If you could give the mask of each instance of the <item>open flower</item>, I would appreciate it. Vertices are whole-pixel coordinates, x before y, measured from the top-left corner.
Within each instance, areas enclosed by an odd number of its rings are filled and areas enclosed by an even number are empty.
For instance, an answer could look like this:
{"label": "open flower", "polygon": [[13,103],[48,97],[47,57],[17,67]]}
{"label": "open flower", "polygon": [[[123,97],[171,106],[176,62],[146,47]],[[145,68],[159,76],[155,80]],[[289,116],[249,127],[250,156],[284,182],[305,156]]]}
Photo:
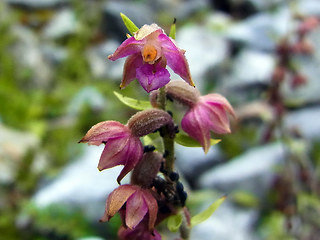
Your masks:
{"label": "open flower", "polygon": [[198,90],[189,86],[182,81],[172,81],[166,87],[167,96],[178,101],[185,105],[189,106],[189,109],[182,119],[181,124],[182,129],[190,136],[198,141],[202,146],[205,152],[209,151],[210,143],[210,131],[220,134],[231,133],[229,119],[227,113],[228,113],[235,117],[234,110],[226,98],[219,94],[209,94],[201,97]]}
{"label": "open flower", "polygon": [[227,113],[229,113],[235,117],[235,114],[232,107],[228,101],[222,95],[218,94],[209,94],[204,96],[200,96],[195,104],[184,116],[181,122],[181,126],[184,131],[190,136],[199,141],[203,148],[206,153],[209,149],[210,145],[210,131],[220,134],[225,134],[231,132],[230,127],[230,123],[228,118]]}
{"label": "open flower", "polygon": [[149,230],[153,230],[156,221],[158,209],[157,201],[152,194],[149,189],[144,189],[139,186],[126,184],[127,185],[122,185],[109,194],[106,203],[106,208],[104,216],[101,219],[101,221],[109,221],[125,204],[125,212],[123,215],[124,223],[128,228],[133,229],[143,220],[148,212],[148,222],[147,227]]}
{"label": "open flower", "polygon": [[153,132],[163,126],[167,125],[171,129],[175,128],[171,115],[165,111],[158,109],[149,109],[138,112],[129,119],[126,125],[124,125],[116,121],[107,121],[101,122],[93,126],[79,142],[87,143],[91,145],[99,145],[104,143],[105,147],[99,160],[98,169],[101,171],[119,165],[125,165],[117,179],[119,184],[123,177],[135,167],[142,158],[143,154],[143,147],[139,138]]}
{"label": "open flower", "polygon": [[101,171],[105,169],[111,168],[118,165],[125,165],[121,172],[117,179],[119,183],[125,175],[132,170],[141,159],[143,155],[143,147],[141,142],[138,136],[133,135],[129,127],[118,122],[114,121],[105,121],[94,125],[80,141],[92,145],[99,145],[105,142],[105,147],[103,151],[99,161],[98,168]]}
{"label": "open flower", "polygon": [[123,88],[129,84],[133,80],[137,78],[142,87],[148,92],[162,87],[170,81],[170,75],[165,65],[167,65],[184,80],[191,85],[195,86],[191,78],[189,67],[183,51],[177,47],[172,39],[168,37],[160,27],[155,24],[150,25],[145,25],[136,32],[135,31],[134,36],[128,38],[119,46],[113,54],[108,56],[110,60],[114,61],[120,58],[128,56],[124,65],[123,78],[120,87]]}

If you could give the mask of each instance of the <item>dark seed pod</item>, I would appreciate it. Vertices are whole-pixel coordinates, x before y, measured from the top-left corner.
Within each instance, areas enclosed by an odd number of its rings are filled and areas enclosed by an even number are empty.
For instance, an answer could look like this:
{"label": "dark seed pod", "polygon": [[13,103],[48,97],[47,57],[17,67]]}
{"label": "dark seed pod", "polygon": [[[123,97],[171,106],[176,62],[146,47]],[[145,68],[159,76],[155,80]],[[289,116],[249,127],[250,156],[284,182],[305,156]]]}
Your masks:
{"label": "dark seed pod", "polygon": [[160,153],[151,151],[151,152],[145,152],[142,159],[134,169],[131,176],[131,183],[137,185],[148,188],[153,184],[153,182],[157,175],[160,169],[161,163],[163,161],[163,157]]}

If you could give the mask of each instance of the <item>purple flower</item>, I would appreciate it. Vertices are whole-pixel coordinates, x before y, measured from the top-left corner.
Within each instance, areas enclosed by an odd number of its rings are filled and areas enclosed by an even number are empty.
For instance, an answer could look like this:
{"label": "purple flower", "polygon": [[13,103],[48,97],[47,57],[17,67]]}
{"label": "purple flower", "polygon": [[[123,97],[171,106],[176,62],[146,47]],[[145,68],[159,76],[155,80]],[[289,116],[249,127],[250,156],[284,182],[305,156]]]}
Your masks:
{"label": "purple flower", "polygon": [[124,125],[116,121],[107,121],[101,122],[93,126],[79,142],[87,143],[91,145],[99,145],[104,143],[105,147],[99,160],[98,169],[101,171],[119,165],[125,165],[117,179],[119,184],[123,177],[135,167],[142,158],[143,154],[143,147],[139,138],[153,132],[163,126],[167,125],[171,129],[175,128],[171,115],[165,111],[158,109],[149,109],[138,112],[129,119],[126,125]]}
{"label": "purple flower", "polygon": [[184,55],[184,51],[178,48],[172,39],[167,36],[162,29],[155,24],[150,25],[145,25],[140,29],[131,37],[124,41],[116,50],[112,55],[108,56],[110,60],[114,61],[120,58],[128,56],[124,65],[123,78],[120,87],[123,88],[127,86],[130,82],[137,78],[142,87],[148,92],[162,87],[170,81],[170,75],[165,65],[167,65],[184,80],[191,85],[194,86],[187,61]]}
{"label": "purple flower", "polygon": [[206,154],[209,149],[210,145],[210,131],[220,134],[225,134],[231,132],[230,127],[230,123],[227,114],[228,113],[235,117],[235,113],[232,107],[225,97],[219,94],[209,94],[204,96],[200,96],[194,104],[184,116],[181,122],[181,126],[184,131],[190,136],[195,139],[201,144]]}
{"label": "purple flower", "polygon": [[92,145],[99,145],[103,143],[106,144],[99,161],[98,168],[101,171],[105,169],[111,168],[118,165],[124,165],[124,167],[118,176],[117,181],[120,182],[124,176],[134,168],[138,162],[142,159],[143,153],[143,147],[141,142],[138,136],[133,135],[129,127],[118,122],[114,121],[105,121],[94,125],[80,141]]}
{"label": "purple flower", "polygon": [[[148,216],[147,230],[153,230],[157,218],[158,208],[157,201],[154,197],[150,190],[139,187],[141,186],[125,184],[127,185],[122,185],[117,188],[112,192],[109,195],[106,202],[106,208],[104,216],[101,219],[101,221],[109,221],[120,209],[124,210],[122,216],[123,217],[125,226],[133,230],[146,216]],[[125,205],[125,208],[122,208]]]}
{"label": "purple flower", "polygon": [[[166,87],[166,93],[168,97],[177,101],[189,107],[189,109],[182,119],[181,124],[182,129],[190,136],[198,141],[202,146],[205,152],[209,151],[210,143],[210,131],[220,134],[230,133],[230,124],[227,113],[228,113],[235,117],[234,110],[226,98],[219,94],[210,94],[203,96],[201,96],[199,91],[182,81],[171,81]],[[155,100],[157,96],[151,96],[151,103],[156,106]]]}

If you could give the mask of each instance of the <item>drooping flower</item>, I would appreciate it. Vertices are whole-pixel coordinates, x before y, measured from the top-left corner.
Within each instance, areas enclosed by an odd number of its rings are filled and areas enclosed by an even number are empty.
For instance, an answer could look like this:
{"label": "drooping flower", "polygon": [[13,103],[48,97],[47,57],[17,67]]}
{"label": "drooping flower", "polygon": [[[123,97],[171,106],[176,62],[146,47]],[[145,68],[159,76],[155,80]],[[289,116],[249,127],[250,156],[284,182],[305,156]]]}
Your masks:
{"label": "drooping flower", "polygon": [[210,94],[203,96],[201,96],[198,90],[189,86],[182,81],[172,81],[166,86],[166,90],[168,97],[172,98],[189,107],[189,109],[182,119],[181,124],[182,129],[190,136],[198,141],[202,146],[205,152],[209,151],[210,143],[210,131],[220,134],[231,133],[229,119],[227,113],[228,113],[235,117],[235,113],[232,107],[226,98],[219,94]]}
{"label": "drooping flower", "polygon": [[118,122],[114,121],[105,121],[94,125],[80,141],[92,145],[99,145],[105,142],[105,147],[103,151],[99,161],[98,168],[101,171],[105,169],[111,168],[118,165],[125,165],[121,172],[117,179],[118,182],[120,182],[124,176],[134,168],[137,163],[141,160],[143,153],[143,147],[139,137],[133,135],[129,127]]}
{"label": "drooping flower", "polygon": [[135,31],[134,36],[128,38],[119,46],[113,54],[108,56],[110,60],[114,61],[120,58],[127,57],[124,67],[123,74],[123,78],[120,87],[122,88],[126,87],[129,83],[135,79],[137,79],[144,89],[148,92],[162,87],[170,81],[170,74],[166,68],[166,64],[176,73],[190,85],[194,86],[190,73],[189,66],[184,55],[184,51],[178,48],[171,38],[167,36],[161,28],[155,24],[145,25],[136,32]]}
{"label": "drooping flower", "polygon": [[139,138],[153,132],[166,124],[170,128],[174,128],[172,117],[165,111],[158,109],[149,109],[147,110],[141,111],[132,116],[128,121],[126,125],[124,125],[116,121],[107,121],[101,122],[93,126],[79,142],[86,143],[93,145],[99,145],[104,143],[105,147],[99,160],[98,169],[101,171],[119,165],[125,165],[117,179],[119,184],[122,178],[136,166],[142,158],[143,154],[143,147]]}
{"label": "drooping flower", "polygon": [[153,231],[149,231],[147,221],[146,223],[145,219],[139,223],[134,229],[126,228],[122,226],[119,228],[118,233],[118,238],[121,240],[129,240],[127,239],[134,240],[160,240],[162,239],[161,236],[155,228]]}
{"label": "drooping flower", "polygon": [[153,230],[156,221],[158,209],[157,201],[151,192],[152,190],[139,187],[141,186],[125,184],[127,185],[122,185],[115,189],[108,197],[106,203],[106,208],[104,216],[101,219],[101,221],[109,221],[125,204],[125,210],[123,215],[124,221],[125,226],[131,229],[133,229],[144,219],[147,214],[148,218],[148,222],[147,226],[148,230]]}

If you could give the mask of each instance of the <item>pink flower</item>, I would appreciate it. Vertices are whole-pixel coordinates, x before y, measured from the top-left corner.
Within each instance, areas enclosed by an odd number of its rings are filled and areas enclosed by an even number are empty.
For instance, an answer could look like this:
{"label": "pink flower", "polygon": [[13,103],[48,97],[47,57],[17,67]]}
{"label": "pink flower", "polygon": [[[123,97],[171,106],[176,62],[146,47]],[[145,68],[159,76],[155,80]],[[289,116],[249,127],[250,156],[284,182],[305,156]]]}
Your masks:
{"label": "pink flower", "polygon": [[110,60],[114,61],[120,58],[128,56],[124,66],[123,77],[120,87],[123,88],[127,86],[130,82],[137,78],[142,87],[148,92],[162,87],[170,81],[170,75],[165,65],[167,65],[184,80],[191,85],[195,86],[191,78],[188,64],[183,51],[176,46],[173,40],[166,35],[162,29],[155,24],[150,25],[145,25],[140,29],[131,37],[124,41],[116,50],[112,55],[108,56]]}
{"label": "pink flower", "polygon": [[156,221],[158,209],[157,201],[152,194],[149,189],[144,189],[139,186],[126,184],[120,186],[112,192],[108,197],[106,203],[106,208],[105,213],[101,220],[102,221],[109,221],[125,204],[124,223],[128,228],[133,229],[148,215],[148,222],[147,226],[148,230],[153,230]]}
{"label": "pink flower", "polygon": [[[182,119],[181,124],[182,129],[190,136],[198,141],[202,146],[205,152],[209,151],[210,143],[210,131],[220,134],[230,133],[230,124],[227,113],[228,113],[235,117],[234,110],[226,98],[219,94],[210,94],[203,96],[201,96],[199,91],[182,81],[171,81],[166,87],[166,93],[168,97],[181,103],[189,107],[189,109]],[[155,98],[156,97],[152,96],[151,101]]]}
{"label": "pink flower", "polygon": [[210,145],[210,131],[220,134],[225,134],[231,132],[230,127],[230,123],[227,114],[228,112],[234,117],[236,116],[232,107],[225,97],[219,94],[209,94],[204,96],[200,96],[194,104],[184,116],[181,122],[181,126],[184,131],[190,136],[200,142],[206,154],[209,149]]}
{"label": "pink flower", "polygon": [[93,126],[79,142],[87,143],[91,145],[99,145],[104,143],[105,147],[99,160],[98,169],[101,171],[119,165],[125,165],[117,179],[119,184],[123,177],[135,167],[142,158],[143,154],[143,147],[139,138],[153,132],[163,126],[167,125],[171,129],[175,128],[171,115],[165,111],[158,109],[149,109],[138,112],[129,119],[126,125],[120,123],[115,121],[107,121],[101,122]]}
{"label": "pink flower", "polygon": [[148,228],[147,222],[145,220],[146,218],[138,224],[134,229],[126,228],[122,226],[120,228],[118,232],[118,238],[121,240],[129,240],[127,239],[134,240],[161,240],[161,235],[155,229],[152,231],[151,232]]}
{"label": "pink flower", "polygon": [[80,141],[92,145],[99,145],[105,142],[105,147],[103,151],[99,161],[98,168],[101,171],[105,169],[111,168],[118,165],[124,165],[124,167],[118,176],[117,181],[120,182],[125,175],[132,170],[141,159],[143,155],[143,147],[141,142],[138,136],[133,135],[129,127],[118,122],[114,121],[105,121],[94,125]]}

